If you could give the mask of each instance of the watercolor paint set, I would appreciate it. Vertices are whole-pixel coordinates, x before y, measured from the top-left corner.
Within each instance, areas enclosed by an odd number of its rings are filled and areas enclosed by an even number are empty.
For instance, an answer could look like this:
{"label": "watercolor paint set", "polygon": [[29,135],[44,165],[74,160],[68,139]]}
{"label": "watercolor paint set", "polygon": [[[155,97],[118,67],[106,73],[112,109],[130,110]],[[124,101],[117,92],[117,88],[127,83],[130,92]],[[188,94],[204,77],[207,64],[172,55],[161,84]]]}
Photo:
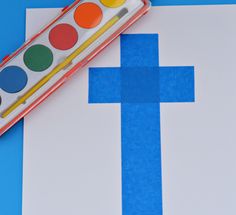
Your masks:
{"label": "watercolor paint set", "polygon": [[150,9],[150,2],[147,0],[86,0],[82,1],[76,1],[71,5],[64,8],[59,16],[29,40],[20,48],[12,54],[5,57],[0,65],[0,136],[2,134],[44,100],[67,80],[72,75],[77,71],[84,66],[104,48]]}

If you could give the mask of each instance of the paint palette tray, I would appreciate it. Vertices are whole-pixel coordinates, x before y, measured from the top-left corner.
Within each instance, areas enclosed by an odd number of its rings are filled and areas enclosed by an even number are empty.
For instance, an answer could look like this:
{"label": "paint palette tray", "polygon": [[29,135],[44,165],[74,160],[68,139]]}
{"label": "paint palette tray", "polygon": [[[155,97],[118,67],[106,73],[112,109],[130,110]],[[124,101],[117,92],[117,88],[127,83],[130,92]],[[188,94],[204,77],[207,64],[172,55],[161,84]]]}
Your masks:
{"label": "paint palette tray", "polygon": [[139,18],[147,12],[150,7],[150,2],[146,0],[85,0],[83,1],[76,1],[70,6],[63,9],[61,14],[14,53],[4,59],[0,67],[0,135],[2,134],[40,103],[59,87],[73,74],[85,65],[97,54],[121,33]]}

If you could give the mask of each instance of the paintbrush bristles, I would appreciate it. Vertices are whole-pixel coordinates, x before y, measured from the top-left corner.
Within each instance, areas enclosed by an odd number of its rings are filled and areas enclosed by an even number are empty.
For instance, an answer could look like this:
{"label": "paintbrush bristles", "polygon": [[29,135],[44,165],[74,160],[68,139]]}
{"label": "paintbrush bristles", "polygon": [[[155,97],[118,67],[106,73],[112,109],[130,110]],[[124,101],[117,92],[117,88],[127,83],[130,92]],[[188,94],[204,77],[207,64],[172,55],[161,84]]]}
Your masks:
{"label": "paintbrush bristles", "polygon": [[128,9],[127,8],[123,8],[117,15],[120,19],[121,18],[127,14],[128,13]]}

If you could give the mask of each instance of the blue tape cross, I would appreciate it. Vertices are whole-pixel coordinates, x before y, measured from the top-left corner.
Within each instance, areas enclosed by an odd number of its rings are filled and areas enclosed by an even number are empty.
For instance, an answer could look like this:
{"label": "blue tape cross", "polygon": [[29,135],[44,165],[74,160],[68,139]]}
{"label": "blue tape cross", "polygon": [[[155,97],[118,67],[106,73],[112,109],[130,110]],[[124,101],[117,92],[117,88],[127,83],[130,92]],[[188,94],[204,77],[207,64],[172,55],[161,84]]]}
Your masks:
{"label": "blue tape cross", "polygon": [[194,67],[159,67],[158,38],[158,34],[139,34],[135,35],[121,35],[121,68],[91,68],[89,72],[89,103],[121,103],[122,148],[122,173],[123,215],[155,215],[162,214],[161,150],[160,149],[160,102],[194,102]]}

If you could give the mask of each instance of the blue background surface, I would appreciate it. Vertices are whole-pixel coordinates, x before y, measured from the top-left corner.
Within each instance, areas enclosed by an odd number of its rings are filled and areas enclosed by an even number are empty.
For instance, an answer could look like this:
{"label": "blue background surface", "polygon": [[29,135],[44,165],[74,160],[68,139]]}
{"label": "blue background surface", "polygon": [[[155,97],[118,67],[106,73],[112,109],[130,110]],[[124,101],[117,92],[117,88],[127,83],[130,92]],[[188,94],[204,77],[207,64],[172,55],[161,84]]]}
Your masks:
{"label": "blue background surface", "polygon": [[[21,215],[22,176],[23,143],[23,121],[21,121],[8,132],[0,138],[0,214],[7,215]],[[0,47],[1,48],[0,57],[1,58],[17,49],[24,42],[25,34],[25,8],[36,7],[40,8],[47,7],[63,7],[73,2],[72,0],[3,0],[1,3],[1,11],[0,15],[2,22],[1,22]],[[235,4],[236,0],[153,0],[153,6],[164,5],[196,5],[219,4]]]}

